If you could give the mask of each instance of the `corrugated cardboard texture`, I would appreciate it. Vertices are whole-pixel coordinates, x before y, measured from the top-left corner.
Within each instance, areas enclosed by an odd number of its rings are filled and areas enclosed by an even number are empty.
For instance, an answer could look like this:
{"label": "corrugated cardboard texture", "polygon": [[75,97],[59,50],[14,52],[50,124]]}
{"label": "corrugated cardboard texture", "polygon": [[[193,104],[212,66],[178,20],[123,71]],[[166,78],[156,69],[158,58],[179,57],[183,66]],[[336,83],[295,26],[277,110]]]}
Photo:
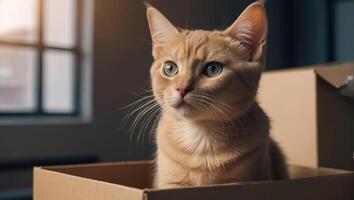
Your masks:
{"label": "corrugated cardboard texture", "polygon": [[312,68],[303,68],[296,70],[284,70],[268,72],[264,73],[260,83],[258,98],[259,103],[270,117],[272,122],[272,128],[271,133],[274,139],[279,142],[287,157],[289,163],[294,164],[308,166],[317,166],[318,164],[317,146],[316,103],[315,99],[316,97],[315,89],[316,91],[315,76]]}

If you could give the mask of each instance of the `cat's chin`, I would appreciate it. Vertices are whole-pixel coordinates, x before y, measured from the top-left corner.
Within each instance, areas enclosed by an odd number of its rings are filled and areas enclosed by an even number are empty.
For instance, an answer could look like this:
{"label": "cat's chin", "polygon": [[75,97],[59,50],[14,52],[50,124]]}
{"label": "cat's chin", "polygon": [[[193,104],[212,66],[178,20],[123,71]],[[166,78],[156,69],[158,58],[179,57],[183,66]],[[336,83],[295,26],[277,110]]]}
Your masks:
{"label": "cat's chin", "polygon": [[192,118],[196,116],[197,114],[197,110],[189,104],[185,102],[181,102],[183,103],[178,104],[180,105],[174,106],[174,111],[180,116],[187,118]]}

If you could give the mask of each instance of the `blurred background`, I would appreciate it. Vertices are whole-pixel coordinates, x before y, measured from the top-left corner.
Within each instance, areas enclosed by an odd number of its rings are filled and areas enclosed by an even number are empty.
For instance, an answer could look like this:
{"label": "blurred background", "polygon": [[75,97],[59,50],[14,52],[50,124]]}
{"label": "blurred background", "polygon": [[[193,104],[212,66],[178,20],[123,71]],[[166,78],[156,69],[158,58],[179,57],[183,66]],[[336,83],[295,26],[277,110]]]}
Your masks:
{"label": "blurred background", "polygon": [[[152,62],[151,51],[151,42],[142,1],[136,0],[0,0],[0,199],[31,199],[32,173],[33,166],[130,160],[151,159],[154,148],[149,137],[143,137],[143,141],[138,141],[135,134],[130,142],[129,125],[121,128],[122,121],[129,111],[121,108],[139,98],[138,94],[149,84],[149,67]],[[354,0],[268,0],[266,6],[270,20],[267,65],[266,70],[272,70],[331,62],[354,61]],[[222,29],[231,24],[247,5],[254,1],[248,0],[152,0],[148,2],[159,9],[176,25],[183,28],[198,29]]]}

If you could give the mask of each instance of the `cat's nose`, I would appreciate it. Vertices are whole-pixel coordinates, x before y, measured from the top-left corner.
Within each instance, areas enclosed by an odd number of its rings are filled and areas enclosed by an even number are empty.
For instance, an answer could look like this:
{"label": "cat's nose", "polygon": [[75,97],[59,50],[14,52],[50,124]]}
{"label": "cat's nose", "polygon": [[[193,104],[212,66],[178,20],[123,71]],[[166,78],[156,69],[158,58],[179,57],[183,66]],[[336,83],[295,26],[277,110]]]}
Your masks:
{"label": "cat's nose", "polygon": [[181,97],[184,97],[187,93],[191,91],[193,89],[190,87],[177,87],[176,89],[179,93]]}

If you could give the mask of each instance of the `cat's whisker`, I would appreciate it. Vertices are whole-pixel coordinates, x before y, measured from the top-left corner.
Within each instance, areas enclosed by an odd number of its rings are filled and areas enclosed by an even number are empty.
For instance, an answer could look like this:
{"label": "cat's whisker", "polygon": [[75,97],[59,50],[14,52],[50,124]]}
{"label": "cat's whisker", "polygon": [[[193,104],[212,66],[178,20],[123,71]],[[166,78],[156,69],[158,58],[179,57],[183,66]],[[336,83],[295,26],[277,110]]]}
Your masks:
{"label": "cat's whisker", "polygon": [[238,129],[236,125],[235,124],[235,120],[237,123],[238,119],[233,116],[235,114],[230,112],[234,112],[237,113],[239,112],[234,110],[236,109],[230,107],[230,106],[224,104],[219,102],[214,101],[215,106],[218,107],[218,108],[227,118],[230,124],[232,129],[235,131],[239,130]]}
{"label": "cat's whisker", "polygon": [[[134,120],[130,129],[130,136],[131,144],[132,144],[134,133],[136,133],[136,129],[139,125],[140,120],[144,117],[145,113],[153,108],[154,105],[152,105],[150,106],[145,109],[140,113],[139,114]],[[137,133],[138,135],[137,144],[138,142],[139,141],[142,129],[140,129],[139,133]]]}
{"label": "cat's whisker", "polygon": [[[241,109],[238,108],[237,103],[234,104],[233,108],[232,108],[229,106],[223,103],[218,102],[214,102],[220,106],[225,108],[225,112],[230,114],[231,116],[235,114],[234,113],[242,113]],[[242,133],[245,132],[241,130],[245,130],[245,126],[243,124],[243,118],[237,117],[233,117],[233,119],[237,124],[237,125],[241,131],[237,131]],[[232,112],[230,111],[235,112],[233,113],[229,113]]]}
{"label": "cat's whisker", "polygon": [[[149,126],[151,120],[155,115],[156,111],[160,110],[159,109],[158,104],[157,106],[151,107],[145,114],[146,118],[140,123],[142,123],[142,127],[141,125],[139,133],[137,140],[138,143],[141,137],[142,134],[144,136],[144,132],[145,134],[146,130]],[[144,137],[142,138],[144,139]]]}
{"label": "cat's whisker", "polygon": [[[237,130],[232,118],[228,111],[233,110],[227,106],[227,107],[220,103],[212,99],[210,96],[206,95],[198,95],[198,98],[196,98],[200,101],[205,101],[208,106],[205,106],[208,108],[214,111],[213,112],[213,113],[220,117],[225,119],[227,124],[229,125],[232,130]],[[225,106],[226,108],[226,109],[224,108]]]}
{"label": "cat's whisker", "polygon": [[[142,107],[152,103],[153,101],[153,99],[148,99],[151,97],[147,97],[140,99],[135,102],[129,106],[128,113],[130,114],[128,114],[123,118],[122,122],[121,127],[124,127],[129,119],[135,114],[140,111]],[[147,102],[144,102],[145,101]],[[142,105],[139,105],[140,104]]]}
{"label": "cat's whisker", "polygon": [[[147,129],[148,128],[152,129],[147,133],[152,133],[153,128],[154,130],[155,123],[159,116],[160,110],[158,107],[152,111],[149,115],[148,119],[146,120],[145,127],[143,129],[142,136],[142,140],[145,141],[145,136],[147,132],[146,128]],[[151,122],[154,118],[154,123],[151,124]]]}
{"label": "cat's whisker", "polygon": [[[154,125],[150,126],[152,119],[159,114],[159,105],[157,101],[161,100],[161,96],[153,96],[151,86],[144,91],[149,94],[147,94],[130,104],[121,108],[128,108],[128,114],[124,118],[121,124],[121,128],[125,126],[131,118],[132,120],[131,125],[129,129],[130,134],[129,137],[129,152],[132,152],[133,146],[133,139],[137,133],[137,137],[136,144],[142,139],[144,140],[144,136],[147,128],[149,127],[153,128],[156,123]],[[139,131],[136,131],[139,126]]]}
{"label": "cat's whisker", "polygon": [[127,105],[121,107],[120,109],[123,109],[131,107],[147,99],[152,99],[155,97],[152,95],[147,95],[149,96],[145,96]]}
{"label": "cat's whisker", "polygon": [[137,126],[139,122],[142,118],[147,113],[152,109],[157,106],[158,106],[157,104],[153,102],[153,103],[143,108],[142,107],[142,111],[138,113],[132,124],[132,128],[131,131],[134,131],[136,126]]}
{"label": "cat's whisker", "polygon": [[152,142],[152,136],[154,135],[157,125],[159,117],[160,119],[161,114],[161,110],[159,111],[157,111],[156,116],[154,120],[148,135],[149,136],[148,139],[149,142]]}
{"label": "cat's whisker", "polygon": [[[129,130],[130,130],[129,143],[130,149],[132,149],[133,143],[132,144],[134,133],[132,130],[132,126]],[[130,113],[125,120],[124,122],[123,120],[123,125],[124,127],[127,122],[129,118],[130,120],[135,112],[134,113]],[[142,108],[140,107],[139,107],[135,110],[139,110]]]}
{"label": "cat's whisker", "polygon": [[129,114],[128,115],[128,116],[133,115],[140,111],[143,107],[144,108],[149,105],[155,103],[154,99],[145,99],[144,101],[138,102],[140,103],[133,106],[131,107],[134,109],[131,109]]}
{"label": "cat's whisker", "polygon": [[206,108],[207,109],[217,117],[219,117],[224,120],[231,129],[235,129],[233,128],[233,124],[227,115],[225,115],[225,113],[217,107],[214,106],[213,103],[211,103],[202,98],[197,98],[196,100],[195,98],[195,103],[202,105],[200,107]]}
{"label": "cat's whisker", "polygon": [[[133,136],[136,131],[137,127],[141,127],[138,133],[136,142],[139,143],[140,140],[143,143],[147,130],[146,129],[150,127],[152,130],[148,132],[151,133],[154,128],[156,124],[156,122],[159,117],[160,110],[164,110],[166,106],[165,107],[164,102],[163,105],[159,105],[156,100],[161,101],[162,97],[163,96],[156,95],[156,97],[147,102],[144,103],[131,113],[129,115],[137,114],[132,124],[130,130],[131,134],[130,135],[130,140],[132,141]],[[154,123],[150,126],[152,119],[154,119],[155,117]]]}
{"label": "cat's whisker", "polygon": [[132,118],[133,115],[137,114],[140,110],[149,105],[154,103],[154,101],[155,100],[151,99],[146,102],[143,101],[148,99],[146,98],[147,99],[143,99],[143,100],[138,102],[138,104],[141,103],[143,104],[139,106],[136,104],[132,107],[134,107],[134,109],[130,109],[128,110],[129,114],[126,115],[123,119],[121,127],[124,127],[129,119]]}

